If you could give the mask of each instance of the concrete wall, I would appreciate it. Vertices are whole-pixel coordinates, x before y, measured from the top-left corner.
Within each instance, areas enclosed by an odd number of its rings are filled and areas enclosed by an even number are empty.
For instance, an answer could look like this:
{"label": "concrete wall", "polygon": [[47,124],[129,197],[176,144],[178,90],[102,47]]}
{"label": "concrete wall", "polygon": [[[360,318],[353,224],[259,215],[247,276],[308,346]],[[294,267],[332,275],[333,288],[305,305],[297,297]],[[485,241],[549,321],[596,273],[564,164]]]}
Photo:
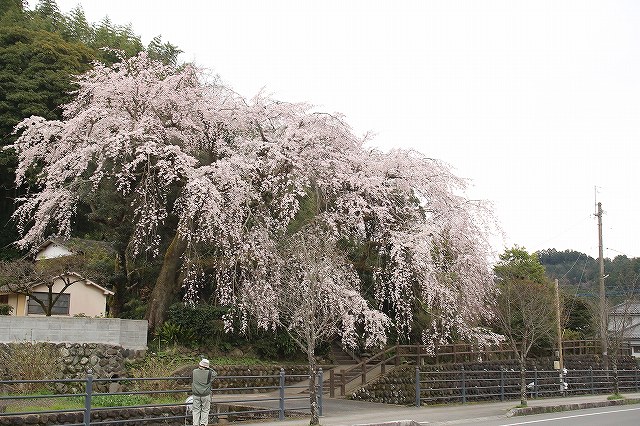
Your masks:
{"label": "concrete wall", "polygon": [[0,316],[0,343],[38,342],[63,343],[101,343],[121,346],[126,349],[143,350],[147,349],[147,320],[133,320],[112,318],[52,317],[29,316],[25,317],[11,316]]}

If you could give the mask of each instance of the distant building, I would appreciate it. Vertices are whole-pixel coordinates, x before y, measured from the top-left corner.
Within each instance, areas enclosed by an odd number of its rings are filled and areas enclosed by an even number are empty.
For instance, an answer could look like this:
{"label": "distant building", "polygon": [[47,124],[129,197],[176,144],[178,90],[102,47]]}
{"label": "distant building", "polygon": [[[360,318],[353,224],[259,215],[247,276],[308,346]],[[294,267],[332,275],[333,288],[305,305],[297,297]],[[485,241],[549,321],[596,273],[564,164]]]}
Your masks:
{"label": "distant building", "polygon": [[612,308],[609,315],[609,329],[610,333],[619,333],[624,340],[629,343],[631,350],[631,355],[640,359],[640,303],[633,301],[627,301]]}

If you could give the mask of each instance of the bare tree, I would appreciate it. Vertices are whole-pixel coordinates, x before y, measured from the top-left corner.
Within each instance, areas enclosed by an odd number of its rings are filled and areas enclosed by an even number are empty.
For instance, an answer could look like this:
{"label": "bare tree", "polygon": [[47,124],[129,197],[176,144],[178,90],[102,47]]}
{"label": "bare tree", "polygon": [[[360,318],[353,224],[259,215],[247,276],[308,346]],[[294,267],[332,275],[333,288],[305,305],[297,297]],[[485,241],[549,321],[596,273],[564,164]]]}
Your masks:
{"label": "bare tree", "polygon": [[[0,261],[0,286],[10,292],[27,296],[41,307],[45,316],[51,316],[54,307],[64,292],[74,283],[87,281],[83,276],[87,272],[85,255],[72,255],[59,257],[54,259],[45,259],[34,262],[26,260]],[[47,288],[45,297],[34,290],[41,285]],[[61,287],[55,288],[56,283],[61,283]]]}
{"label": "bare tree", "polygon": [[[598,303],[589,304],[594,328],[602,333],[606,329],[605,341],[608,349],[607,356],[602,359],[603,366],[607,372],[611,371],[614,394],[619,394],[619,377],[618,373],[619,357],[623,352],[628,341],[629,336],[640,324],[640,320],[636,319],[640,313],[640,305],[637,295],[637,283],[640,276],[631,271],[627,274],[619,274],[612,285],[607,287],[607,293],[602,306]],[[606,324],[600,326],[601,317],[600,310],[606,312]],[[623,256],[617,260],[624,261]]]}
{"label": "bare tree", "polygon": [[278,252],[283,262],[276,278],[280,283],[274,304],[277,308],[277,324],[286,329],[295,342],[307,355],[309,370],[309,391],[312,417],[309,424],[314,425],[319,424],[316,382],[317,370],[316,349],[320,343],[331,341],[337,336],[341,336],[343,345],[353,348],[357,343],[359,334],[358,329],[363,331],[365,347],[376,347],[386,343],[386,330],[390,322],[386,315],[379,311],[370,307],[359,291],[359,277],[342,252],[336,249],[336,243],[330,234],[323,231],[320,227],[310,226],[302,229],[286,240],[279,248]]}
{"label": "bare tree", "polygon": [[543,339],[552,335],[555,324],[555,309],[553,288],[544,278],[544,269],[534,254],[529,254],[521,248],[516,247],[501,255],[501,261],[495,268],[498,279],[499,293],[496,299],[495,314],[499,332],[503,334],[519,360],[521,385],[520,389],[521,397],[521,405],[527,406],[526,387],[526,359],[532,347]]}
{"label": "bare tree", "polygon": [[620,394],[618,367],[619,358],[623,350],[631,331],[640,324],[632,318],[637,315],[640,308],[640,305],[635,297],[630,296],[616,306],[610,307],[610,303],[606,304],[608,314],[607,337],[608,347],[610,351],[609,359],[612,371],[614,394]]}

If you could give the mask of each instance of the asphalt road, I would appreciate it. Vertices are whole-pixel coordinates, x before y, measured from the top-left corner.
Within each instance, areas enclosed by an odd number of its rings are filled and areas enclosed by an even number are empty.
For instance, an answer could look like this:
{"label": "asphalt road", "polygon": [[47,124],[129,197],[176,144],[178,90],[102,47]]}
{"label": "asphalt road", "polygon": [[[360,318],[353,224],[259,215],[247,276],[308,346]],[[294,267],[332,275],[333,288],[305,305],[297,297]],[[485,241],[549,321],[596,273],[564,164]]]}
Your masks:
{"label": "asphalt road", "polygon": [[433,423],[428,422],[419,424],[432,426],[445,425],[503,426],[518,426],[522,425],[533,426],[559,426],[635,426],[640,425],[640,407],[620,406],[607,407],[555,413],[498,419],[470,419],[460,422],[455,422]]}
{"label": "asphalt road", "polygon": [[[640,425],[640,404],[620,405],[534,415],[508,417],[508,414],[518,401],[512,401],[417,407],[400,406],[326,398],[324,406],[324,415],[319,422],[325,426],[383,425],[394,426],[404,426],[413,421],[413,425],[430,426],[470,425],[477,426],[514,426],[518,425],[563,426],[577,425],[582,426],[617,426]],[[551,407],[559,407],[566,404],[599,403],[607,403],[607,395],[582,395],[570,397],[529,400],[530,406]],[[309,417],[303,418],[287,418],[283,422],[269,420],[241,423],[265,426],[305,426],[309,424]],[[626,395],[631,400],[640,400],[640,393]]]}

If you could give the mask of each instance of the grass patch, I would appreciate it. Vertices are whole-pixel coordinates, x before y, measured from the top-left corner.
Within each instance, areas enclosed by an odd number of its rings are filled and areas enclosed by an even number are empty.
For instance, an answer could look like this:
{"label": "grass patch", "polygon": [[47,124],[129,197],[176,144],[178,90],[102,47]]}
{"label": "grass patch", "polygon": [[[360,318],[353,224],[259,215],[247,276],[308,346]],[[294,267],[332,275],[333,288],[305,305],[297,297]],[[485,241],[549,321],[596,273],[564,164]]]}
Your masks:
{"label": "grass patch", "polygon": [[[92,408],[100,407],[102,408],[146,405],[165,404],[182,404],[184,400],[178,397],[154,397],[147,395],[138,394],[130,395],[127,394],[123,395],[101,395],[92,397]],[[7,412],[17,413],[26,412],[43,412],[57,410],[79,410],[84,409],[84,397],[66,397],[62,398],[41,399],[35,404],[31,400],[29,405],[9,404],[6,407]]]}
{"label": "grass patch", "polygon": [[92,397],[92,407],[120,407],[125,406],[148,405],[157,402],[149,396],[138,394],[132,395],[101,395]]}
{"label": "grass patch", "polygon": [[625,397],[618,393],[615,393],[607,397],[607,400],[618,400],[625,399]]}

